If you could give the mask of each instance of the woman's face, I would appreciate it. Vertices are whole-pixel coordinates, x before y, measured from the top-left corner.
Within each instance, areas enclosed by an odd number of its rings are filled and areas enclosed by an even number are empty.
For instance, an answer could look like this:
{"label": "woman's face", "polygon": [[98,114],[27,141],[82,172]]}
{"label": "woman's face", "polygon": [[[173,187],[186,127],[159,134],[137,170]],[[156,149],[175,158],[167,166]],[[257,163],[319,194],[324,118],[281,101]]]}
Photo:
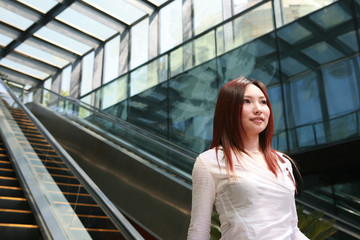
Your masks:
{"label": "woman's face", "polygon": [[245,90],[242,111],[241,123],[245,132],[247,137],[255,136],[259,135],[267,126],[270,113],[270,110],[267,104],[266,98],[262,91],[256,86],[250,83]]}

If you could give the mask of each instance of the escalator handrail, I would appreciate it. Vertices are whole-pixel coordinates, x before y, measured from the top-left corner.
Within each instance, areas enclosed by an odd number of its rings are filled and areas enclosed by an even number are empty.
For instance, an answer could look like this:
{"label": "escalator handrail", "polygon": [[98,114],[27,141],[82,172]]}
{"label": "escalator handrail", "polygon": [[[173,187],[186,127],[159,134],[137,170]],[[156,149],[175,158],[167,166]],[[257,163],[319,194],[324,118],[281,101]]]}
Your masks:
{"label": "escalator handrail", "polygon": [[7,89],[9,94],[18,105],[27,115],[30,119],[38,128],[46,140],[48,140],[52,145],[54,149],[60,157],[73,172],[74,174],[85,188],[86,188],[94,199],[102,208],[106,214],[112,221],[115,226],[125,235],[126,239],[132,240],[137,239],[143,239],[143,238],[118,209],[106,196],[92,180],[81,168],[74,160],[55,139],[47,130],[42,124],[31,112],[3,82],[1,79],[0,83]]}
{"label": "escalator handrail", "polygon": [[[130,131],[134,131],[148,139],[154,140],[160,144],[164,147],[170,149],[170,150],[186,157],[195,157],[199,154],[192,151],[170,141],[164,138],[154,134],[144,129],[130,123],[114,116],[106,112],[87,103],[81,101],[77,99],[66,97],[50,90],[45,88],[37,88],[40,89],[45,90],[55,95],[59,98],[70,102],[76,105],[80,106],[88,111],[92,112],[92,113],[112,122],[112,123],[120,125]],[[49,105],[57,103],[59,101],[55,101],[48,104]]]}

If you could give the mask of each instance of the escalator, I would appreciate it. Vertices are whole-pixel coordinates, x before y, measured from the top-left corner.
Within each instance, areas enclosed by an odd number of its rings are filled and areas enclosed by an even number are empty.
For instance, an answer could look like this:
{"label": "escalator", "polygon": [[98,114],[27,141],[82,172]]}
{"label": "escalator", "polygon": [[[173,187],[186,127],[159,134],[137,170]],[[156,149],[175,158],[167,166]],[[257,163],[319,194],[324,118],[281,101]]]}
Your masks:
{"label": "escalator", "polygon": [[78,166],[54,140],[43,127],[34,121],[23,107],[2,82],[0,82],[1,97],[0,106],[0,116],[1,120],[0,133],[0,160],[0,181],[0,239],[144,239]]}
{"label": "escalator", "polygon": [[[27,103],[26,106],[57,140],[79,165],[93,180],[126,217],[138,225],[153,237],[148,239],[186,239],[188,225],[190,221],[191,203],[191,171],[196,155],[176,146],[172,143],[157,137],[148,132],[125,123],[119,123],[118,119],[114,119],[65,99],[64,101],[52,105],[52,110],[36,103]],[[56,102],[55,95],[50,95],[51,100]]]}
{"label": "escalator", "polygon": [[17,177],[2,140],[0,137],[0,239],[25,239],[25,237],[30,240],[35,239],[41,239],[39,227],[35,219],[26,197]]}
{"label": "escalator", "polygon": [[[34,103],[27,104],[37,117],[38,117],[69,151],[74,147],[78,149],[72,150],[73,156],[79,163],[97,182],[102,189],[106,192],[106,184],[100,176],[111,175],[111,171],[105,165],[116,169],[117,162],[101,159],[89,160],[90,156],[82,154],[80,144],[76,144],[82,139],[86,139],[84,144],[92,146],[87,140],[94,134],[104,141],[110,141],[110,144],[119,144],[128,151],[142,157],[139,161],[144,160],[151,161],[164,171],[170,173],[169,179],[172,174],[186,185],[190,184],[191,180],[189,176],[192,167],[190,159],[194,160],[194,155],[191,155],[186,158],[181,154],[177,155],[170,150],[168,145],[155,137],[154,140],[144,144],[144,137],[152,135],[145,131],[141,134],[138,129],[132,130],[119,126],[118,120],[112,119],[104,113],[79,102],[63,98],[52,92],[44,91],[50,96],[49,109]],[[177,239],[184,239],[186,235],[186,230],[190,215],[190,208],[191,198],[190,187],[188,187],[178,195],[172,198],[166,195],[167,190],[170,195],[175,193],[172,188],[163,188],[156,193],[163,197],[163,202],[171,202],[174,209],[182,208],[187,211],[185,217],[180,218],[178,213],[172,215],[180,220],[175,224],[168,220],[167,228],[173,229],[170,225],[174,225],[180,237]],[[354,214],[352,219],[347,219],[339,215],[333,214],[325,209],[327,218],[336,218],[337,222],[336,227],[338,231],[332,239],[359,239],[360,230],[358,226],[358,219],[355,215],[359,213],[358,199],[352,196],[346,196],[343,194],[342,198],[346,198],[347,204],[353,206],[358,211],[351,211],[351,208],[345,209],[348,214]],[[136,216],[137,219],[161,236],[165,236],[162,232],[146,222],[147,219],[141,219],[142,213],[135,214],[131,206],[118,200],[119,196],[109,193],[113,198],[112,200],[117,203],[118,207],[126,209],[129,215]],[[307,211],[322,210],[325,203],[324,196],[318,192],[314,195],[318,196],[320,204],[318,206],[313,199],[298,199],[298,203],[303,204]],[[148,182],[153,181],[157,184],[162,181],[156,181],[156,177],[149,173],[149,169],[142,172],[145,176],[149,174],[152,178],[146,178]],[[150,208],[156,209],[161,217],[167,219],[165,214],[154,205],[149,204]],[[145,181],[141,183],[145,185],[147,189],[157,189],[153,186]],[[101,160],[104,173],[99,172],[95,166],[99,166]],[[147,210],[148,216],[155,216],[155,211]],[[174,179],[173,187],[180,185]],[[138,175],[140,171],[133,171],[132,174]],[[164,221],[159,218],[158,222],[162,225]],[[80,135],[87,131],[91,135]],[[185,226],[180,224],[181,221],[185,221]],[[63,131],[57,130],[60,125]],[[157,141],[162,147],[156,146]],[[65,136],[64,131],[68,133],[69,136]],[[183,155],[189,155],[184,150]],[[120,168],[117,174],[122,174]],[[137,161],[134,157],[132,164]],[[157,162],[156,158],[163,160]],[[117,181],[116,178],[109,178],[113,180]],[[149,156],[141,152],[146,152]],[[150,159],[155,157],[155,161]],[[149,221],[154,221],[150,217]],[[83,158],[88,160],[80,160]],[[181,202],[179,200],[181,194]],[[183,197],[185,194],[187,198]]]}

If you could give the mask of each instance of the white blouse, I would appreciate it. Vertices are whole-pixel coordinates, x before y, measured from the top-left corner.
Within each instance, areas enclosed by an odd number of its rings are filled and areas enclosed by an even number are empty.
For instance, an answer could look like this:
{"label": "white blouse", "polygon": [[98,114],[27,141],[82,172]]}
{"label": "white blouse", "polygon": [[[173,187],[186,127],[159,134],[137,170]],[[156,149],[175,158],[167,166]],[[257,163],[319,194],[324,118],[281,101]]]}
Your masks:
{"label": "white blouse", "polygon": [[288,159],[283,158],[286,163],[279,162],[280,169],[277,177],[269,170],[260,165],[246,154],[242,154],[240,158],[240,164],[233,156],[235,169],[238,179],[233,178],[228,182],[223,152],[219,149],[218,154],[219,162],[217,161],[215,149],[210,149],[197,157],[192,173],[193,183],[191,220],[188,232],[188,240],[208,240],[210,237],[210,232],[211,216],[214,203],[219,216],[221,224],[222,240],[234,240],[238,239],[245,240],[304,240],[308,238],[300,232],[297,226],[298,221],[294,198],[295,188],[291,179],[292,175],[292,168]]}

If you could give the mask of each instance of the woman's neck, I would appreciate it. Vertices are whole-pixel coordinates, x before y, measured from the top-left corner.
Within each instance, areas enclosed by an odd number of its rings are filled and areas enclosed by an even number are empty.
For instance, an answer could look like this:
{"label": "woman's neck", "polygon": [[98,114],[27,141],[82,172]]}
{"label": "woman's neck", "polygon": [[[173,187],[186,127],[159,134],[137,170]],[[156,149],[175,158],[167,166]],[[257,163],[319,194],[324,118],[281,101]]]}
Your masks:
{"label": "woman's neck", "polygon": [[245,151],[249,153],[257,153],[261,152],[259,140],[259,139],[258,135],[257,137],[248,137],[244,138],[243,144],[244,148]]}

